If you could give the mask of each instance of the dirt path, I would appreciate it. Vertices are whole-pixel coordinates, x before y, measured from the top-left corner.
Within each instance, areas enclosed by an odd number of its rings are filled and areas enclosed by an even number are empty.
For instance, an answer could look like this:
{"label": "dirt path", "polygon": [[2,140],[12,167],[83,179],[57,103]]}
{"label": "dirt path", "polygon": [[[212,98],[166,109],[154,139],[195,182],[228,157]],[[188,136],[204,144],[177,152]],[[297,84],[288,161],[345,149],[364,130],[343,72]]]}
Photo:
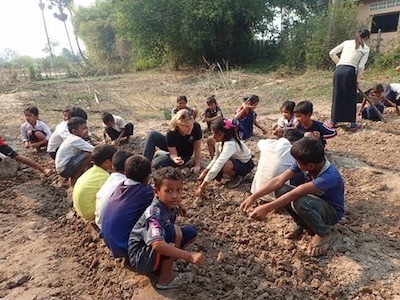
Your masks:
{"label": "dirt path", "polygon": [[[399,139],[398,121],[390,115],[391,123],[367,123],[363,130],[353,133],[339,128],[339,137],[328,142],[328,157],[340,170],[346,181],[347,214],[338,227],[341,237],[328,254],[319,259],[307,257],[305,250],[310,239],[308,234],[293,242],[282,239],[282,232],[291,219],[282,212],[271,214],[265,223],[253,222],[238,211],[238,206],[250,188],[251,178],[237,189],[229,190],[218,184],[212,184],[205,198],[200,202],[194,200],[195,176],[188,174],[184,202],[189,209],[189,217],[180,222],[196,225],[200,232],[199,239],[191,248],[206,253],[208,265],[196,267],[179,262],[178,268],[196,273],[194,283],[177,291],[159,292],[152,287],[153,278],[137,275],[120,259],[114,259],[92,226],[76,217],[72,210],[70,191],[61,187],[62,180],[56,174],[44,179],[37,172],[20,165],[16,178],[0,179],[0,299],[262,299],[400,299],[400,190],[400,164],[396,156]],[[19,92],[0,96],[5,114],[0,120],[1,132],[15,148],[22,152],[15,129],[22,123],[21,106],[33,100],[32,93]],[[139,153],[146,131],[164,126],[165,121],[136,117],[136,137],[128,147]],[[26,154],[52,168],[52,163],[45,154],[37,156]],[[46,117],[56,125],[59,113],[47,108]],[[94,134],[99,135],[100,126],[91,120]],[[248,144],[257,154],[256,138]],[[272,124],[271,118],[261,117],[266,124]]]}

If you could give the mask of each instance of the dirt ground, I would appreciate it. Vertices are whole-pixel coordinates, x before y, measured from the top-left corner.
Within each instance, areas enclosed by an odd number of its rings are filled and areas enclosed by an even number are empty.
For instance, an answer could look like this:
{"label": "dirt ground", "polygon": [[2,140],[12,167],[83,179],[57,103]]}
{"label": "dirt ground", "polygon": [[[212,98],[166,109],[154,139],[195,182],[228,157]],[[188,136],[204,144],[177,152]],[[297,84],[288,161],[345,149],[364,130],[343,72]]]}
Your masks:
{"label": "dirt ground", "polygon": [[[400,118],[390,111],[387,115],[389,123],[364,121],[362,130],[351,132],[339,127],[337,137],[328,141],[327,155],[344,176],[346,185],[346,215],[337,226],[340,237],[327,254],[320,258],[311,258],[305,253],[310,236],[304,235],[296,241],[282,239],[282,231],[292,220],[282,211],[270,214],[265,222],[253,221],[239,211],[238,206],[249,193],[252,176],[248,176],[240,187],[229,191],[221,183],[213,183],[202,200],[192,196],[197,185],[195,176],[186,172],[184,203],[188,209],[188,217],[178,221],[182,224],[192,224],[199,229],[199,239],[189,249],[204,253],[207,258],[207,265],[198,267],[179,262],[178,269],[195,273],[194,283],[178,290],[160,291],[154,288],[154,278],[140,275],[131,270],[122,259],[114,259],[92,226],[76,216],[72,208],[71,190],[62,186],[64,182],[56,173],[45,179],[39,172],[20,164],[16,176],[0,179],[0,299],[239,299],[400,299],[400,185],[400,162],[397,156],[400,142]],[[278,117],[279,104],[286,97],[298,100],[311,99],[316,105],[315,118],[326,120],[329,114],[330,96],[330,74],[322,74],[322,81],[314,83],[323,89],[320,95],[309,92],[303,79],[300,87],[297,79],[276,78],[236,73],[206,74],[175,74],[161,73],[123,76],[98,80],[80,80],[50,83],[22,84],[2,88],[13,93],[0,93],[2,112],[0,119],[0,133],[13,148],[50,168],[54,168],[54,164],[45,153],[34,154],[22,148],[19,126],[23,123],[23,107],[30,102],[39,106],[42,119],[54,128],[61,120],[61,110],[66,104],[81,105],[89,113],[89,125],[96,141],[100,141],[101,131],[100,112],[106,110],[121,115],[135,123],[135,135],[131,142],[122,147],[141,154],[145,133],[151,129],[166,130],[168,122],[163,117],[162,109],[172,106],[175,95],[186,94],[189,98],[189,104],[203,108],[205,97],[215,93],[227,117],[240,102],[240,97],[250,93],[260,94],[262,101],[258,110],[260,121],[270,127]],[[258,160],[257,141],[261,138],[272,138],[259,132],[248,144]],[[204,142],[202,164],[206,165],[209,159]]]}

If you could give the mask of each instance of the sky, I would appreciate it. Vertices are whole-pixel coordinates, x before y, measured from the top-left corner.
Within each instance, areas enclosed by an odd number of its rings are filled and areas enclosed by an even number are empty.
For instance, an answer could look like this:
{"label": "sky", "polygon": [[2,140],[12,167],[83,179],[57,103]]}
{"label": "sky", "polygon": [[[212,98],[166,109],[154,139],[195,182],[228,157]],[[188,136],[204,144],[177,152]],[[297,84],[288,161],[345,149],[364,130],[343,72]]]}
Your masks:
{"label": "sky", "polygon": [[[12,49],[20,55],[28,55],[36,58],[47,56],[43,50],[47,43],[41,11],[38,4],[39,0],[0,0],[0,55],[4,48]],[[46,23],[50,39],[59,43],[59,46],[54,50],[55,54],[60,54],[63,47],[69,49],[69,45],[65,30],[63,23],[54,17],[53,13],[59,10],[55,8],[51,11],[48,10],[46,5],[45,12]],[[95,3],[95,0],[74,0],[75,5],[88,6]],[[77,49],[75,40],[72,34],[72,28],[69,28],[69,32],[74,49]],[[68,19],[66,24],[71,24]],[[46,4],[46,0],[42,1]]]}

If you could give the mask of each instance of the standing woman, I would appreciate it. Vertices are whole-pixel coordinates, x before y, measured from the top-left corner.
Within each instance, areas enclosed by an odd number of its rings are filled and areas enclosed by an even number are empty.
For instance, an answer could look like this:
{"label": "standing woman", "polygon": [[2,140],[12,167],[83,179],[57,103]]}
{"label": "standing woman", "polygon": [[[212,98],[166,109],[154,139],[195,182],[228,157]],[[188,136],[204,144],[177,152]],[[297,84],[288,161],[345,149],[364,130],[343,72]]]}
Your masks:
{"label": "standing woman", "polygon": [[[356,98],[359,79],[364,70],[365,65],[368,59],[370,49],[366,43],[369,40],[370,34],[369,30],[365,29],[364,30],[357,32],[354,40],[347,40],[334,48],[329,53],[330,57],[336,64],[333,80],[333,97],[331,115],[331,119],[328,125],[333,128],[339,122],[349,122],[351,123],[349,127],[352,130],[356,130],[360,127],[356,121]],[[341,53],[340,58],[337,54]]]}
{"label": "standing woman", "polygon": [[[168,166],[182,166],[187,163],[194,153],[194,166],[191,170],[196,174],[198,174],[200,170],[201,148],[202,131],[200,125],[195,121],[193,116],[187,109],[182,109],[175,114],[170,123],[170,128],[166,135],[166,136],[157,131],[149,132],[145,140],[144,151],[143,155],[152,161],[152,167],[156,168],[156,169]],[[153,159],[155,153],[156,147],[162,150],[167,151]]]}

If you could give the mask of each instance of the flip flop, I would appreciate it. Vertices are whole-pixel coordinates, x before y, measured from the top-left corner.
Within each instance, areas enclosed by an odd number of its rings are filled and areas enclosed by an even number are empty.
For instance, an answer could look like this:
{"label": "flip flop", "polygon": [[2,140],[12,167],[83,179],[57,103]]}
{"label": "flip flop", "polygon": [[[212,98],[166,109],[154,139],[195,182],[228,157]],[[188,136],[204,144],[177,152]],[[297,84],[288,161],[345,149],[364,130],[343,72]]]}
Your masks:
{"label": "flip flop", "polygon": [[298,225],[295,223],[293,224],[288,225],[285,231],[284,236],[287,239],[295,239],[301,236],[303,232],[303,228],[302,228]]}
{"label": "flip flop", "polygon": [[326,253],[332,244],[335,242],[339,235],[339,233],[337,230],[333,229],[331,233],[327,236],[325,237],[315,244],[313,244],[313,241],[317,236],[314,236],[313,240],[312,240],[309,245],[308,252],[310,256],[315,257],[320,256]]}
{"label": "flip flop", "polygon": [[193,279],[193,277],[191,273],[178,273],[178,275],[173,278],[168,284],[163,284],[157,283],[155,287],[161,290],[165,290],[177,288],[181,287],[183,284],[187,284],[191,282]]}

